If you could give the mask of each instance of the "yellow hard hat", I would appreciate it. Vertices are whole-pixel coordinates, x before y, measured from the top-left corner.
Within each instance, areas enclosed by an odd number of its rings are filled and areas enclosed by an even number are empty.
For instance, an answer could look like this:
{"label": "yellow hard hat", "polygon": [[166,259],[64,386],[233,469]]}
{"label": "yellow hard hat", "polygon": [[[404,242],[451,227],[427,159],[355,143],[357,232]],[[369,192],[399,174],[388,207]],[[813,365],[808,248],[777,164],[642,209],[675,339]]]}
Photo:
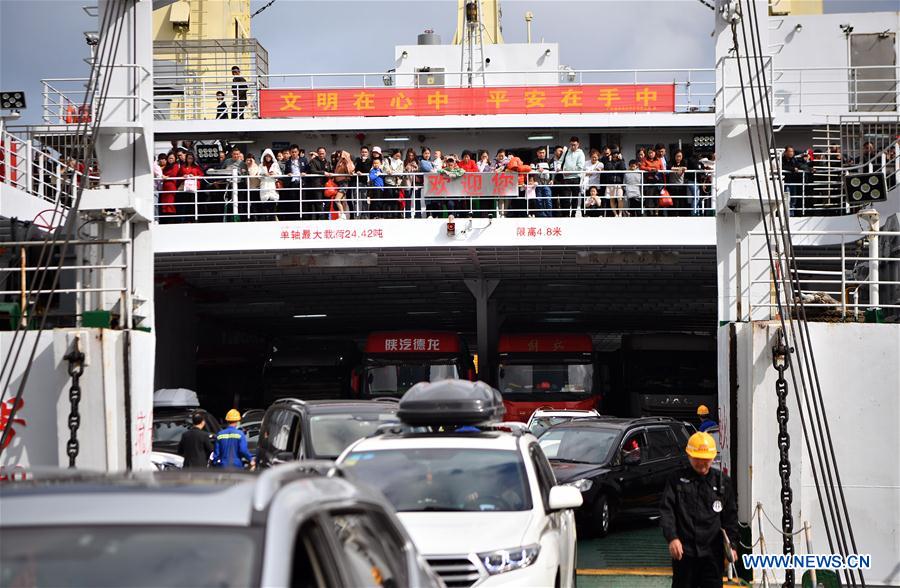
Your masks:
{"label": "yellow hard hat", "polygon": [[709,410],[707,406],[705,405],[700,405],[697,409],[697,415],[700,416],[705,416],[709,415]]}
{"label": "yellow hard hat", "polygon": [[709,434],[704,432],[697,432],[690,437],[686,448],[686,453],[691,457],[699,459],[714,459],[717,455],[717,451],[715,439]]}
{"label": "yellow hard hat", "polygon": [[238,410],[232,409],[228,411],[224,419],[228,422],[238,422],[241,420],[241,416]]}

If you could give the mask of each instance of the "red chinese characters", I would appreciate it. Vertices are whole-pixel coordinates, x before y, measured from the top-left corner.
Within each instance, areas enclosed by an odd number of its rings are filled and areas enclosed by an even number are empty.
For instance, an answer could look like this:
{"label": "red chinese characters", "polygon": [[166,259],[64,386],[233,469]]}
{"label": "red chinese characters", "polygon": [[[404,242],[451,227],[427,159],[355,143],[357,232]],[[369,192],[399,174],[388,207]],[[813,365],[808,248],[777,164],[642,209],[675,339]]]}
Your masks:
{"label": "red chinese characters", "polygon": [[675,88],[674,84],[519,86],[486,88],[402,88],[330,89],[263,89],[259,91],[260,118],[358,116],[427,116],[493,114],[647,112],[675,112]]}
{"label": "red chinese characters", "polygon": [[0,404],[0,436],[9,426],[9,433],[2,448],[6,449],[12,441],[16,434],[15,425],[27,426],[26,420],[19,418],[12,418],[14,409],[17,415],[18,415],[24,406],[24,399],[11,398]]}
{"label": "red chinese characters", "polygon": [[326,229],[322,230],[316,229],[304,229],[300,230],[290,229],[282,229],[279,234],[280,240],[291,241],[324,240],[328,241],[345,240],[379,240],[384,238],[384,230],[381,228],[371,228],[367,229]]}
{"label": "red chinese characters", "polygon": [[554,239],[563,237],[563,232],[562,228],[557,226],[551,227],[538,227],[531,226],[527,227],[516,227],[516,237],[519,238],[533,239],[540,238],[547,238]]}

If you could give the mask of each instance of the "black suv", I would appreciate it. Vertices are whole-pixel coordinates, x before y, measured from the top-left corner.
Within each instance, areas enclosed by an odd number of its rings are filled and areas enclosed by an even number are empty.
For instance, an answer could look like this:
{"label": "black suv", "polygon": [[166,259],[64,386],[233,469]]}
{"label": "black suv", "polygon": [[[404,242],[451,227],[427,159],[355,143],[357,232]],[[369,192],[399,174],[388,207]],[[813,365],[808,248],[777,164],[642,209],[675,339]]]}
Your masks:
{"label": "black suv", "polygon": [[629,419],[600,417],[579,419],[552,427],[540,437],[540,445],[550,461],[558,481],[576,486],[582,492],[583,506],[575,512],[578,521],[590,525],[584,529],[604,537],[614,517],[649,517],[658,515],[658,507],[666,481],[670,476],[690,470],[689,461],[684,451],[689,435],[684,423],[665,417],[652,417]]}
{"label": "black suv", "polygon": [[400,423],[396,415],[398,404],[395,399],[357,400],[315,400],[279,399],[267,409],[260,428],[257,455],[258,465],[263,468],[279,463],[300,459],[336,459],[345,448],[358,439],[371,435],[384,426]]}

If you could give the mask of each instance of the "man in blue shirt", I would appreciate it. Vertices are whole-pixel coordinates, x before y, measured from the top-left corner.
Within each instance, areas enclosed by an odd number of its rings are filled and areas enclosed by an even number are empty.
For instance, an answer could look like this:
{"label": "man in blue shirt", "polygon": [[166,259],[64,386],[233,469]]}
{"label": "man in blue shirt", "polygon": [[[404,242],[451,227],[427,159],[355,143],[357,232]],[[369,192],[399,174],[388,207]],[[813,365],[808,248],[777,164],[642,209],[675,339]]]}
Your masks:
{"label": "man in blue shirt", "polygon": [[255,457],[249,452],[245,433],[238,428],[241,417],[239,412],[235,409],[231,409],[224,418],[229,425],[216,435],[215,445],[212,458],[212,467],[244,469],[244,460],[249,461],[251,470],[255,468]]}

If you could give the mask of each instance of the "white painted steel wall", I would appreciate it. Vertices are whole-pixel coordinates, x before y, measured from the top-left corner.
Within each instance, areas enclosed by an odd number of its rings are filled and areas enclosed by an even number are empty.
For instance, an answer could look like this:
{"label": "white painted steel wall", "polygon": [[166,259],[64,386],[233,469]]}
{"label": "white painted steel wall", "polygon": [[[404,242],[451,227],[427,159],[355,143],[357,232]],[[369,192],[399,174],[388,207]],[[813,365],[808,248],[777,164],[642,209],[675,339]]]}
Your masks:
{"label": "white painted steel wall", "polygon": [[[771,17],[768,34],[774,69],[790,69],[777,78],[775,95],[776,109],[783,109],[793,114],[801,112],[799,106],[802,93],[803,113],[837,114],[848,112],[849,88],[846,71],[829,70],[816,68],[849,68],[849,40],[839,26],[846,24],[853,26],[853,34],[892,32],[900,32],[900,11],[888,12]],[[900,64],[900,39],[898,39],[896,64]],[[797,25],[802,25],[801,31],[796,30]]]}
{"label": "white painted steel wall", "polygon": [[[865,573],[868,585],[900,585],[900,453],[900,341],[900,324],[847,324],[809,323],[809,327],[837,460],[859,552],[871,554],[873,568]],[[740,520],[747,522],[759,501],[773,521],[780,521],[779,487],[775,382],[778,376],[772,365],[771,350],[778,324],[774,322],[735,323],[736,391],[731,394],[728,325],[719,329],[719,403],[723,429],[724,463],[737,479]],[[790,420],[794,529],[800,529],[804,520],[812,522],[813,552],[829,552],[793,388],[789,382],[788,404]],[[780,552],[781,540],[772,526],[763,524],[770,552]],[[732,439],[737,444],[737,463],[732,463],[729,453]],[[730,411],[732,397],[737,399],[736,420],[732,422]],[[799,537],[795,542],[799,553],[807,552]],[[754,522],[753,541],[759,536]]]}
{"label": "white painted steel wall", "polygon": [[[22,468],[46,466],[68,467],[66,445],[69,435],[67,421],[70,409],[68,363],[63,359],[75,335],[79,335],[86,358],[85,371],[81,378],[82,397],[79,407],[81,423],[78,433],[80,451],[77,460],[77,468],[108,471],[125,471],[129,452],[134,470],[151,470],[153,369],[154,355],[154,335],[139,331],[131,332],[127,345],[125,332],[103,329],[59,329],[45,332],[40,338],[35,359],[23,397],[24,404],[15,416],[25,424],[13,424],[15,435],[0,459],[2,474],[11,475]],[[38,332],[30,331],[24,334],[25,342],[20,361],[16,364],[5,401],[15,396],[25,368],[26,359],[34,344]],[[10,354],[13,332],[0,332],[0,358]],[[130,414],[126,409],[126,385],[129,390]],[[126,419],[130,420],[130,446],[126,432]],[[130,377],[127,385],[125,371],[130,364]]]}
{"label": "white painted steel wall", "polygon": [[408,248],[413,247],[592,246],[608,245],[667,246],[689,246],[712,245],[715,241],[715,222],[713,218],[693,217],[674,218],[646,217],[642,218],[577,218],[473,219],[469,230],[465,219],[456,219],[456,237],[448,237],[446,231],[447,219],[326,221],[176,224],[155,226],[154,231],[156,252],[295,250]]}
{"label": "white painted steel wall", "polygon": [[[476,65],[476,85],[481,85],[483,71],[488,85],[497,86],[507,86],[533,84],[554,85],[559,84],[559,46],[555,43],[511,44],[485,45],[483,51],[485,61],[490,60],[483,69],[480,62],[482,52],[476,47],[474,54]],[[396,72],[395,85],[399,87],[415,87],[415,71],[424,67],[441,68],[448,72],[465,71],[462,58],[462,45],[400,45],[395,47],[395,66]],[[466,85],[466,76],[458,74],[445,76],[445,86],[457,87]],[[530,72],[526,73],[496,73],[492,72]],[[405,51],[408,57],[401,57]]]}

